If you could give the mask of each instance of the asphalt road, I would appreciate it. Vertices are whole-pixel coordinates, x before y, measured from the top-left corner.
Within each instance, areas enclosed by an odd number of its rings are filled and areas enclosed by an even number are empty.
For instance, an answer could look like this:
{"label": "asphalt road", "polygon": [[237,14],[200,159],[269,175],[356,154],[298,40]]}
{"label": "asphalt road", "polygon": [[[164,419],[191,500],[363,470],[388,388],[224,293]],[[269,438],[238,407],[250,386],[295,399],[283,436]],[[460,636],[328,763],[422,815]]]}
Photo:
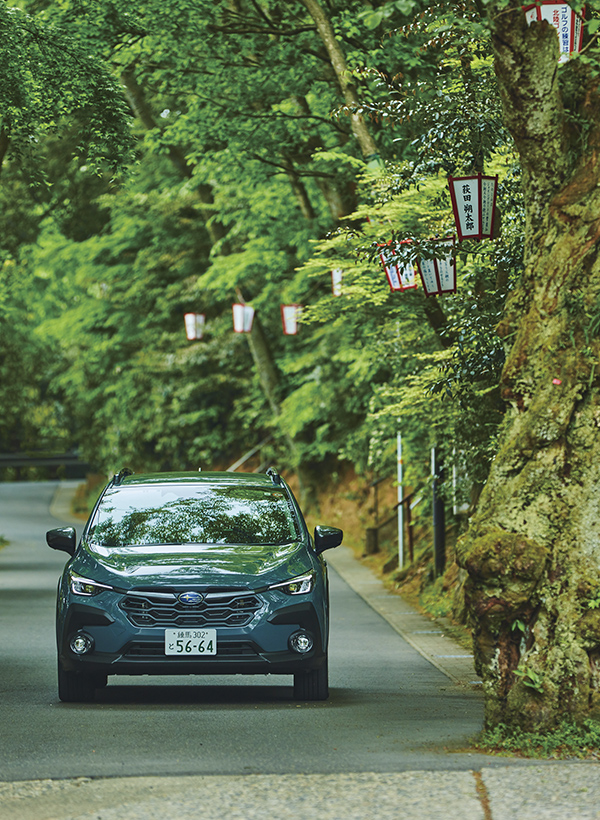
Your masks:
{"label": "asphalt road", "polygon": [[491,761],[458,751],[482,726],[482,702],[474,693],[459,690],[401,637],[331,570],[332,624],[330,651],[331,698],[325,703],[299,704],[292,699],[292,677],[269,677],[111,678],[95,704],[61,704],[57,699],[54,630],[55,589],[65,556],[46,547],[45,530],[62,523],[51,517],[49,509],[56,483],[0,484],[0,531],[11,543],[0,552],[0,781],[103,776],[182,775],[297,774],[406,771],[424,769],[466,770]]}

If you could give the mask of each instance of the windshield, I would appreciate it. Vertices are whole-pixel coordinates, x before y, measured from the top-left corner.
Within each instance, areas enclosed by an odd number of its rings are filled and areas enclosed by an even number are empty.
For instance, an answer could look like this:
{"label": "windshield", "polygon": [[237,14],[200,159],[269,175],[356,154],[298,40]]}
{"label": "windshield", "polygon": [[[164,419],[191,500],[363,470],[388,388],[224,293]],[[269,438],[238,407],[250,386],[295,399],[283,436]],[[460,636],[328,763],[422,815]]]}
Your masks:
{"label": "windshield", "polygon": [[201,544],[284,545],[300,539],[298,524],[290,502],[284,491],[278,489],[245,487],[212,487],[188,485],[171,486],[167,485],[116,487],[106,491],[90,526],[88,537],[91,542],[102,547],[115,547]]}

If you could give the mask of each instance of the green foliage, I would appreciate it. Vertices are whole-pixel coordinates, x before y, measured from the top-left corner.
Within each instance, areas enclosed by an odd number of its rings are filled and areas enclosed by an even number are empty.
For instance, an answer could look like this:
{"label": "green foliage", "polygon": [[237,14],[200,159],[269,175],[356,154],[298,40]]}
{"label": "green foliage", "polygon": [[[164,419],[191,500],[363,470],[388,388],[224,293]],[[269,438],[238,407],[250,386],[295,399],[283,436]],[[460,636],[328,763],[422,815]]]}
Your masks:
{"label": "green foliage", "polygon": [[72,36],[60,27],[2,3],[0,7],[0,34],[2,45],[0,60],[3,82],[0,91],[0,130],[10,145],[10,150],[26,162],[33,158],[39,139],[46,133],[66,133],[70,123],[76,122],[78,140],[76,149],[79,156],[99,164],[107,163],[114,167],[124,159],[130,149],[129,122],[126,108],[116,81],[104,65],[83,50]]}
{"label": "green foliage", "polygon": [[484,752],[535,758],[568,759],[573,758],[597,758],[600,751],[600,723],[587,718],[580,726],[564,720],[556,729],[549,733],[528,732],[518,729],[510,729],[502,724],[484,732],[480,741],[476,744],[476,748]]}
{"label": "green foliage", "polygon": [[[361,0],[327,6],[386,169],[377,175],[366,173],[334,76],[303,2],[232,5],[224,0],[146,2],[134,9],[122,0],[63,0],[29,5],[31,14],[14,16],[24,37],[8,49],[34,48],[32,31],[45,38],[50,56],[46,72],[55,64],[54,43],[65,47],[67,56],[36,120],[34,107],[21,106],[12,128],[22,153],[4,164],[0,224],[8,267],[17,266],[36,302],[19,337],[21,357],[12,397],[8,380],[0,382],[0,397],[14,400],[15,413],[4,434],[7,448],[22,446],[21,420],[31,418],[31,436],[69,431],[91,462],[107,472],[125,463],[140,469],[226,465],[261,438],[275,432],[273,456],[286,464],[319,466],[334,459],[349,459],[361,470],[384,476],[395,469],[395,435],[401,428],[405,442],[407,481],[418,487],[428,480],[429,446],[440,441],[463,454],[467,483],[484,481],[503,407],[495,391],[503,355],[494,331],[508,289],[520,271],[522,218],[517,175],[499,119],[499,106],[485,32],[472,7],[460,14],[448,4],[422,5],[404,0],[374,6]],[[420,290],[391,295],[378,256],[380,244],[410,238],[397,255],[402,262],[433,254],[431,238],[453,230],[445,175],[483,164],[502,176],[503,240],[460,250],[458,295],[427,301]],[[97,136],[99,120],[91,118],[122,82],[136,114],[136,159],[125,182],[96,176],[77,157],[83,123]],[[266,399],[246,341],[231,331],[231,303],[242,298],[256,307],[276,367],[278,416]],[[94,156],[117,159],[125,99],[119,90],[115,118]],[[305,305],[299,335],[282,337],[279,305],[286,302]],[[207,315],[205,339],[191,345],[184,339],[182,313],[192,309]],[[8,328],[24,318],[23,301],[5,283]],[[36,138],[35,170],[50,183],[43,189],[28,188],[34,162],[24,146],[33,132]],[[34,389],[29,414],[21,412],[27,390],[38,378],[47,388],[48,404],[41,407]],[[46,74],[27,73],[21,64],[18,80],[33,100]],[[331,268],[344,268],[343,296],[331,296]]]}
{"label": "green foliage", "polygon": [[532,668],[526,666],[515,669],[515,675],[521,678],[525,686],[542,694],[544,693],[544,684],[542,676]]}

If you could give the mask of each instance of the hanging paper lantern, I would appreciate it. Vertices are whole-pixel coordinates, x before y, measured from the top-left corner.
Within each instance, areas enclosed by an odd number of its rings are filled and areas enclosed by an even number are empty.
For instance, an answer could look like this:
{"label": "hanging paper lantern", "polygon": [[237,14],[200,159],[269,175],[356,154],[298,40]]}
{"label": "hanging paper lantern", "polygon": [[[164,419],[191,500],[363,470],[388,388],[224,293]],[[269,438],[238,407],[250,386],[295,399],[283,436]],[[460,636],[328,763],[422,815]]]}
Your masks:
{"label": "hanging paper lantern", "polygon": [[233,312],[233,321],[234,331],[238,333],[251,333],[255,310],[252,306],[245,304],[233,304],[232,308]]}
{"label": "hanging paper lantern", "polygon": [[187,339],[190,341],[203,339],[205,321],[205,314],[185,313],[184,318]]}
{"label": "hanging paper lantern", "polygon": [[440,246],[440,255],[433,259],[419,261],[417,266],[426,296],[432,296],[456,292],[456,261],[452,252],[454,238],[435,240]]}
{"label": "hanging paper lantern", "polygon": [[455,222],[459,241],[466,239],[478,240],[493,237],[498,177],[484,175],[479,173],[473,176],[455,177],[449,176],[449,185]]}
{"label": "hanging paper lantern", "polygon": [[332,285],[332,294],[337,297],[342,295],[342,290],[343,270],[340,268],[336,268],[331,271]]}
{"label": "hanging paper lantern", "polygon": [[283,305],[282,303],[281,308],[283,331],[285,335],[296,335],[298,331],[298,321],[302,311],[302,306],[297,304],[291,304]]}
{"label": "hanging paper lantern", "polygon": [[[394,254],[392,242],[383,245],[379,245],[381,250],[379,255],[389,284],[392,291],[403,291],[409,289],[417,288],[416,273],[413,263],[403,264],[394,260]],[[399,244],[405,244],[410,240],[404,240]]]}
{"label": "hanging paper lantern", "polygon": [[560,3],[553,0],[539,0],[534,4],[530,4],[523,7],[528,23],[546,21],[556,29],[558,34],[560,55],[559,64],[568,61],[571,55],[580,51],[582,46],[584,9],[580,16],[566,3]]}

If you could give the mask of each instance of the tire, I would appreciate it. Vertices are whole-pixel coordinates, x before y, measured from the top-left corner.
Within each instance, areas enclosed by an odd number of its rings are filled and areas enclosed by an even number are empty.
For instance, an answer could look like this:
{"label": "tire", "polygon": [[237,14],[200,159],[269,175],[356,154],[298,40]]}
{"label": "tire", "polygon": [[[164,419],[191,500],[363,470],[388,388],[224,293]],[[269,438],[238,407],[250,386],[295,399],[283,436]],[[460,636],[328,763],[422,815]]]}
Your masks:
{"label": "tire", "polygon": [[325,700],[329,697],[328,678],[328,664],[326,659],[322,666],[309,672],[294,674],[294,699],[305,701],[320,701]]}
{"label": "tire", "polygon": [[95,690],[106,685],[107,681],[106,676],[98,676],[66,671],[58,661],[58,693],[59,699],[63,702],[93,702],[95,698]]}

